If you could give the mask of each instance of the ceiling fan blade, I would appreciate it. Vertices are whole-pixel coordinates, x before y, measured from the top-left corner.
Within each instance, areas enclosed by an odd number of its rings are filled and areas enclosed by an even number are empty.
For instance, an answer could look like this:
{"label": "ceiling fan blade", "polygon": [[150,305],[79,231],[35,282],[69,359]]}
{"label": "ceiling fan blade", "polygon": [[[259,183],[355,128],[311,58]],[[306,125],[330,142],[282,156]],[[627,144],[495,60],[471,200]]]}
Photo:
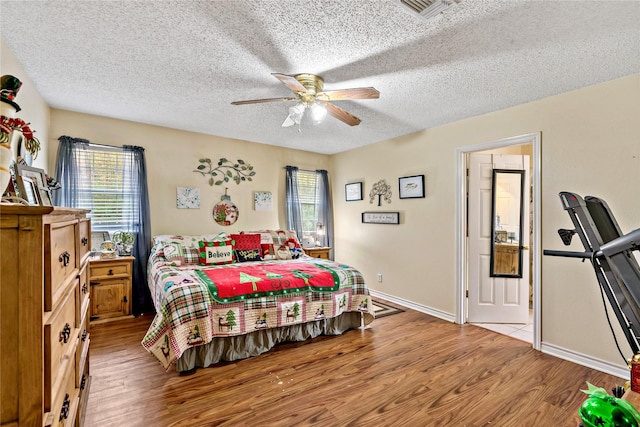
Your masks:
{"label": "ceiling fan blade", "polygon": [[235,101],[230,104],[235,105],[243,105],[248,104],[265,103],[269,102],[286,101],[297,101],[298,99],[299,98],[287,97],[282,97],[278,98],[271,98],[252,100],[239,101]]}
{"label": "ceiling fan blade", "polygon": [[323,104],[326,107],[328,114],[338,119],[351,126],[357,126],[361,121],[359,118],[351,114],[339,107],[328,102]]}
{"label": "ceiling fan blade", "polygon": [[323,100],[329,101],[342,100],[369,99],[375,99],[379,98],[380,93],[375,88],[371,87],[366,87],[364,88],[356,88],[337,90],[320,92],[317,94],[317,98]]}
{"label": "ceiling fan blade", "polygon": [[307,89],[293,76],[280,73],[270,73],[275,77],[281,81],[284,84],[291,90],[295,93],[300,92],[306,93]]}

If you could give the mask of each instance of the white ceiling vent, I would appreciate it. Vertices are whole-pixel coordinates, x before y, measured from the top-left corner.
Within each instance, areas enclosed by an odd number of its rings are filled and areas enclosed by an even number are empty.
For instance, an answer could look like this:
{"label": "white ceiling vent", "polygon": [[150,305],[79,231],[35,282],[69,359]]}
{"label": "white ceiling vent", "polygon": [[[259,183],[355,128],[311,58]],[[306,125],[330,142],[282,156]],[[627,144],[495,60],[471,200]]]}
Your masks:
{"label": "white ceiling vent", "polygon": [[413,13],[416,14],[425,19],[430,19],[436,17],[446,10],[460,2],[460,0],[399,0],[400,4]]}

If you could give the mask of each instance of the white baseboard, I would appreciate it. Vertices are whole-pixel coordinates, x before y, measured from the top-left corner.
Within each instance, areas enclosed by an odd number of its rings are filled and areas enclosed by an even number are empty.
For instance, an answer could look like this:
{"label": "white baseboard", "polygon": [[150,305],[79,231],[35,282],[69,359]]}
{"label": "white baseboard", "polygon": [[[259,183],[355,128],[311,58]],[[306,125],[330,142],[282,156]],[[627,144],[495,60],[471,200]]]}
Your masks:
{"label": "white baseboard", "polygon": [[[540,351],[546,354],[602,372],[612,375],[625,380],[629,380],[630,375],[628,367],[616,365],[582,354],[553,345],[542,342]],[[378,297],[401,306],[415,310],[453,323],[455,322],[455,315],[442,311],[394,296],[370,289],[370,293],[374,298]]]}
{"label": "white baseboard", "polygon": [[373,297],[378,297],[380,298],[413,310],[417,311],[442,319],[453,323],[455,321],[455,317],[453,314],[444,312],[439,310],[410,301],[390,295],[371,289],[369,289],[370,293]]}
{"label": "white baseboard", "polygon": [[540,351],[544,353],[602,372],[618,377],[625,380],[630,380],[630,372],[628,368],[606,362],[593,357],[564,349],[555,345],[542,342]]}

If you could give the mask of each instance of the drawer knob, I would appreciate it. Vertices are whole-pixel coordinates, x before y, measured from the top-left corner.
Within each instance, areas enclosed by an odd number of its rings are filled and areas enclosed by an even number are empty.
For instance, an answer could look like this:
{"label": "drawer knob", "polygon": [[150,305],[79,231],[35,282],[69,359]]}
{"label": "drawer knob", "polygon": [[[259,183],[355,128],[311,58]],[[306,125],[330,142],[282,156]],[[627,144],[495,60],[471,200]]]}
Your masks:
{"label": "drawer knob", "polygon": [[83,237],[81,240],[81,244],[84,246],[87,246],[88,244],[88,239],[87,237]]}
{"label": "drawer knob", "polygon": [[108,274],[109,276],[110,274],[110,276],[114,274],[112,269],[109,269]]}
{"label": "drawer knob", "polygon": [[82,331],[81,339],[83,342],[86,341],[87,336],[88,334],[86,329]]}
{"label": "drawer knob", "polygon": [[88,292],[88,288],[86,283],[87,282],[83,283],[82,289],[81,289],[83,294],[89,293]]}
{"label": "drawer knob", "polygon": [[70,403],[69,394],[67,393],[66,392],[63,404],[61,410],[59,420],[60,421],[67,419],[69,415],[69,411]]}
{"label": "drawer knob", "polygon": [[86,375],[83,374],[81,381],[80,388],[80,390],[84,390],[86,385]]}
{"label": "drawer knob", "polygon": [[59,262],[61,262],[62,263],[64,267],[68,266],[70,259],[70,255],[68,251],[64,251],[59,257]]}
{"label": "drawer knob", "polygon": [[60,333],[59,340],[59,342],[64,342],[65,344],[68,342],[70,335],[71,331],[69,323],[66,323],[64,327]]}

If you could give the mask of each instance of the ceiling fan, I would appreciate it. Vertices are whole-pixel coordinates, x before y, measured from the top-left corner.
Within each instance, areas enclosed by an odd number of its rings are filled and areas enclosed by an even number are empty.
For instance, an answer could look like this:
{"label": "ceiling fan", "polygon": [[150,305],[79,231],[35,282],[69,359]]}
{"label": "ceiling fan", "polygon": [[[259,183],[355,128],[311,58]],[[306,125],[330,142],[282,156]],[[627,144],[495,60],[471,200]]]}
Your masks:
{"label": "ceiling fan", "polygon": [[324,81],[320,76],[309,74],[288,75],[280,73],[270,73],[295,93],[296,97],[286,97],[239,101],[232,102],[233,105],[239,105],[283,101],[299,101],[296,105],[289,108],[289,114],[281,126],[285,127],[300,124],[305,111],[309,110],[314,124],[322,121],[327,113],[332,116],[351,126],[355,126],[361,123],[360,119],[332,103],[329,101],[364,99],[379,99],[379,92],[372,87],[343,89],[330,91],[323,91]]}

